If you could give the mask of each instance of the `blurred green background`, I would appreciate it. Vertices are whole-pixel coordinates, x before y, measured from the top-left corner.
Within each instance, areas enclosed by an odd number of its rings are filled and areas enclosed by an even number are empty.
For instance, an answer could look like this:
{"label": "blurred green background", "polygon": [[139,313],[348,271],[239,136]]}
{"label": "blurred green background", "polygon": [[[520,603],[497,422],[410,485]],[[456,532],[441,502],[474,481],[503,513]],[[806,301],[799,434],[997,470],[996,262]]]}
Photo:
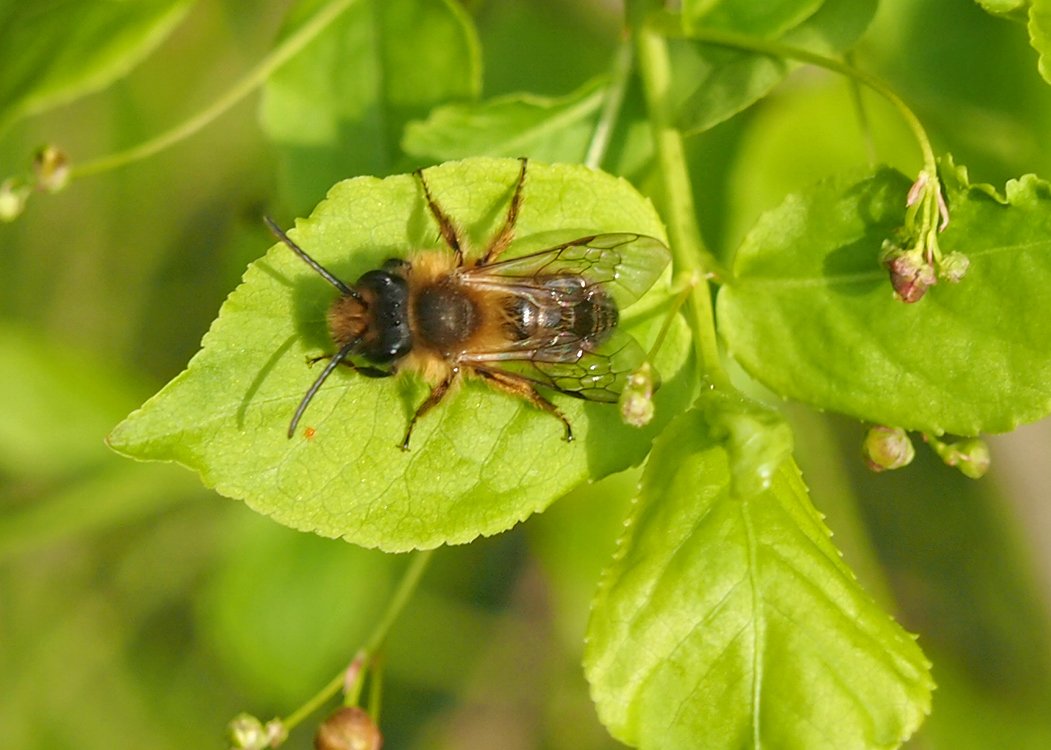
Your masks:
{"label": "blurred green background", "polygon": [[[379,616],[406,561],[284,529],[202,488],[194,475],[175,466],[137,464],[108,452],[102,440],[112,426],[182,369],[246,265],[272,244],[259,216],[292,210],[279,203],[278,158],[258,126],[258,96],[251,96],[201,133],[150,159],[75,182],[58,196],[34,196],[22,218],[0,226],[0,722],[6,748],[222,747],[224,724],[241,710],[266,718],[289,713],[348,662]],[[792,408],[805,475],[848,560],[873,592],[886,596],[935,664],[935,712],[912,748],[1051,748],[1051,474],[1051,425],[1047,421],[992,440],[994,469],[976,483],[940,465],[921,449],[917,465],[892,476],[867,475],[857,458],[862,426]],[[390,748],[599,748],[615,746],[595,720],[579,665],[587,608],[600,567],[611,550],[634,478],[629,474],[580,491],[508,534],[439,552],[387,645],[382,725]],[[1029,171],[1051,178],[1051,88],[1039,78],[1023,26],[987,16],[969,0],[886,1],[855,55],[856,63],[888,80],[930,126],[938,151],[952,151],[978,181],[997,183]],[[170,37],[129,75],[100,93],[17,123],[0,136],[0,176],[21,171],[35,148],[48,141],[83,161],[137,144],[211,103],[271,48],[289,2],[224,1],[196,4]],[[835,76],[804,68],[749,112],[689,141],[702,228],[714,249],[727,254],[759,213],[817,177],[864,165],[868,156],[846,84]],[[465,3],[478,28],[484,58],[483,96],[523,91],[557,96],[606,71],[619,39],[619,7],[596,0],[475,0]],[[896,115],[866,98],[878,157],[913,173],[919,158]],[[309,731],[300,731],[286,746],[310,747]]]}

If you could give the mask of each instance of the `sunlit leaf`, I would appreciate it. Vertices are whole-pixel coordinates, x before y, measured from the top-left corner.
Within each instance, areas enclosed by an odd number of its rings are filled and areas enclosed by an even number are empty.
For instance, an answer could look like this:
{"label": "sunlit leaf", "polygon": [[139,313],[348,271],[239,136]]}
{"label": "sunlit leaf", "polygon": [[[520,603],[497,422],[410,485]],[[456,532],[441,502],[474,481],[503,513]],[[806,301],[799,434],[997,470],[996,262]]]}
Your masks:
{"label": "sunlit leaf", "polygon": [[425,121],[409,123],[402,146],[409,154],[441,161],[475,155],[516,157],[524,155],[547,161],[579,162],[583,161],[603,99],[603,81],[592,81],[566,97],[552,98],[521,94],[511,95],[479,103],[452,104],[436,108]]}
{"label": "sunlit leaf", "polygon": [[28,3],[6,2],[0,5],[0,131],[20,117],[42,111],[104,87],[130,70],[164,40],[168,34],[182,19],[193,0],[138,0],[134,2],[99,2],[91,0],[37,0]]}
{"label": "sunlit leaf", "polygon": [[1003,197],[989,186],[968,185],[966,173],[947,163],[943,171],[952,220],[939,241],[944,252],[963,252],[971,261],[970,271],[959,284],[939,283],[918,303],[907,306],[892,296],[886,271],[878,263],[881,245],[903,221],[909,179],[887,169],[861,180],[833,179],[792,197],[762,217],[736,254],[734,280],[721,290],[718,301],[719,329],[731,353],[752,375],[779,394],[873,422],[936,433],[971,434],[1006,431],[1051,412],[1051,201],[1049,184],[1031,175],[1009,182]]}
{"label": "sunlit leaf", "polygon": [[[428,391],[416,378],[368,379],[342,368],[321,389],[292,441],[285,436],[291,413],[317,373],[305,359],[332,352],[324,315],[336,292],[281,244],[248,269],[244,282],[227,300],[189,368],[115,430],[109,440],[116,449],[139,458],[177,461],[198,470],[209,485],[288,525],[390,550],[433,546],[499,532],[539,510],[581,481],[625,468],[644,457],[654,434],[682,405],[692,385],[684,367],[688,347],[683,327],[675,325],[656,362],[665,382],[657,397],[657,420],[643,431],[622,425],[616,407],[554,396],[573,424],[576,442],[565,444],[559,421],[519,400],[471,381],[418,423],[409,453],[398,448],[409,418]],[[437,231],[413,176],[403,175],[385,179],[357,178],[337,184],[308,220],[299,221],[291,236],[341,278],[350,280],[411,248],[438,246]],[[651,205],[624,181],[579,166],[530,164],[514,252],[532,250],[594,232],[632,231],[662,237],[663,228]],[[519,169],[519,161],[479,158],[427,170],[428,184],[445,211],[461,223],[477,248],[499,227]],[[653,340],[664,316],[653,312],[629,327],[646,344]]]}
{"label": "sunlit leaf", "polygon": [[592,614],[585,665],[600,717],[616,738],[632,746],[662,749],[767,747],[785,749],[895,748],[915,730],[929,709],[932,684],[925,658],[915,642],[860,587],[841,560],[790,458],[782,462],[767,489],[747,494],[732,492],[729,451],[703,411],[693,410],[676,421],[655,443],[622,544],[602,583]]}

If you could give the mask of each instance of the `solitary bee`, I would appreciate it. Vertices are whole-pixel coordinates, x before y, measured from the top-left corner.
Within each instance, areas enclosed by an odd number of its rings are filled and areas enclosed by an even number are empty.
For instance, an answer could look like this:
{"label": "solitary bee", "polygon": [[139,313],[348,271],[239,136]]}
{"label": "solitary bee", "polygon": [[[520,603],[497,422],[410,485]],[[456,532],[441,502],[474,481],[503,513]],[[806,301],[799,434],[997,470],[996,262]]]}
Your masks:
{"label": "solitary bee", "polygon": [[418,406],[407,427],[401,446],[406,451],[416,422],[444,399],[464,374],[477,376],[493,387],[526,400],[562,421],[567,442],[574,438],[569,420],[537,387],[596,402],[616,402],[630,373],[646,360],[645,352],[632,337],[617,328],[620,307],[637,300],[654,282],[669,262],[668,249],[655,238],[629,233],[594,234],[514,259],[499,260],[513,240],[528,163],[523,159],[503,225],[479,258],[466,257],[460,231],[432,196],[422,170],[416,172],[426,203],[447,249],[415,251],[407,260],[393,259],[361,276],[353,286],[343,282],[312,258],[267,217],[266,221],[275,235],[340,293],[328,312],[328,329],[338,349],[302,398],[289,424],[290,439],[310,402],[330,374],[342,363],[366,377],[389,377],[401,372],[417,372],[431,387],[430,395]]}

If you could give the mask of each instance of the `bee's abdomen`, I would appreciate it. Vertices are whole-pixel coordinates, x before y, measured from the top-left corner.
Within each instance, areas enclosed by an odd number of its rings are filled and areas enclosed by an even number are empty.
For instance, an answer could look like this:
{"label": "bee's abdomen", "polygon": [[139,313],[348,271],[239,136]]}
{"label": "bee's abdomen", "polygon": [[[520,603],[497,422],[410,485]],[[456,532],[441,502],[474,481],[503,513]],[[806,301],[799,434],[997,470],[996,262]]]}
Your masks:
{"label": "bee's abdomen", "polygon": [[585,345],[594,345],[603,341],[618,323],[619,313],[614,301],[601,288],[589,285],[579,276],[554,276],[544,282],[540,292],[509,297],[505,306],[506,330],[508,337],[515,342],[541,342],[550,336],[552,343],[568,339],[576,340]]}

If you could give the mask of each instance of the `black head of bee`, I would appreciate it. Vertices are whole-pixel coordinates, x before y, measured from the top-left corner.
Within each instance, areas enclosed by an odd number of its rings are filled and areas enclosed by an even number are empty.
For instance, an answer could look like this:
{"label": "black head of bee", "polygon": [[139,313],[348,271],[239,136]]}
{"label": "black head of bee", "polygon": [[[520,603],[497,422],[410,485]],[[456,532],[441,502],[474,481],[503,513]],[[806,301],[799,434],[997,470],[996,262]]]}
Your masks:
{"label": "black head of bee", "polygon": [[[290,423],[288,433],[290,438],[309,403],[331,373],[351,355],[358,355],[375,364],[388,364],[407,354],[412,346],[412,337],[408,319],[408,287],[404,274],[407,264],[388,261],[383,269],[365,272],[354,286],[349,286],[316,261],[293,241],[268,216],[264,218],[271,231],[287,246],[321,276],[339,291],[341,296],[332,304],[328,316],[330,334],[339,348],[301,400]],[[375,368],[354,368],[367,375],[382,376],[391,373]]]}
{"label": "black head of bee", "polygon": [[[386,270],[374,270],[366,273],[359,279],[355,287],[359,297],[368,300],[366,311],[367,319],[365,329],[360,336],[360,344],[355,353],[376,364],[388,364],[408,353],[412,345],[412,338],[408,316],[408,284],[402,276]],[[336,335],[337,320],[335,319],[338,302],[333,305],[330,321],[334,338],[338,344],[345,344]]]}

